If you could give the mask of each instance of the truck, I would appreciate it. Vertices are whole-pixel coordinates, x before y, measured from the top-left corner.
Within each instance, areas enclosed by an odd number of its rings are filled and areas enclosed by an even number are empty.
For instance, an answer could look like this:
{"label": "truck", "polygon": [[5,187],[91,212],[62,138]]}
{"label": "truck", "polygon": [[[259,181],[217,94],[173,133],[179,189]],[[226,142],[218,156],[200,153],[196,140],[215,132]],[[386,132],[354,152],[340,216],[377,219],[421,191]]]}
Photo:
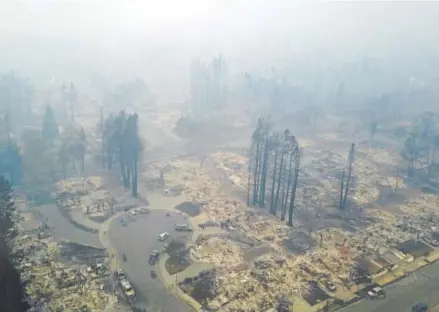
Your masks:
{"label": "truck", "polygon": [[119,285],[128,302],[130,303],[134,302],[135,298],[135,292],[131,284],[128,280],[126,276],[123,271],[119,269],[117,272],[118,282]]}
{"label": "truck", "polygon": [[131,284],[128,280],[121,280],[120,283],[120,285],[128,301],[128,302],[132,303],[135,299],[135,293],[133,288]]}

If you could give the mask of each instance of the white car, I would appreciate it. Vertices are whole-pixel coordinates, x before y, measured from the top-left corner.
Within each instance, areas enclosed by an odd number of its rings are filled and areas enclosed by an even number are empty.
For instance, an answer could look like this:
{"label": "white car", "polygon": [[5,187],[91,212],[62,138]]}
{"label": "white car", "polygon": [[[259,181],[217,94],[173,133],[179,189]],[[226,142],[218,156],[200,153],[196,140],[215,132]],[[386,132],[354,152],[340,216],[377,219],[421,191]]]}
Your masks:
{"label": "white car", "polygon": [[164,241],[171,235],[167,232],[163,232],[165,233],[161,233],[158,238],[160,242],[161,241]]}
{"label": "white car", "polygon": [[381,298],[385,296],[384,290],[380,287],[379,286],[375,287],[371,290],[367,292],[367,295],[371,298]]}

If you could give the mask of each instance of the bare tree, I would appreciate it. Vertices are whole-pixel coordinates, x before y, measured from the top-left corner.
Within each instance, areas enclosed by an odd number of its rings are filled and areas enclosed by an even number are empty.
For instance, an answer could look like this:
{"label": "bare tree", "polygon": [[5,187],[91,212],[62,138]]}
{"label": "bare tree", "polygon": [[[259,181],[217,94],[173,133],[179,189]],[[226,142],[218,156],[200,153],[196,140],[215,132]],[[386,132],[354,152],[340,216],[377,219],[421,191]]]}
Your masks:
{"label": "bare tree", "polygon": [[297,147],[295,151],[294,173],[294,179],[291,194],[290,204],[289,208],[289,212],[288,225],[291,226],[293,225],[293,216],[295,205],[296,192],[298,183],[300,165],[301,151],[299,146],[297,143]]}
{"label": "bare tree", "polygon": [[276,183],[277,175],[277,166],[279,155],[279,133],[277,133],[273,136],[274,160],[274,164],[273,171],[271,188],[270,205],[270,212],[275,215],[274,200],[274,195]]}
{"label": "bare tree", "polygon": [[343,169],[340,180],[340,188],[339,209],[343,211],[346,207],[347,201],[347,195],[349,191],[350,183],[351,179],[354,159],[355,145],[356,144],[352,143],[351,146],[348,157],[348,162],[347,169]]}

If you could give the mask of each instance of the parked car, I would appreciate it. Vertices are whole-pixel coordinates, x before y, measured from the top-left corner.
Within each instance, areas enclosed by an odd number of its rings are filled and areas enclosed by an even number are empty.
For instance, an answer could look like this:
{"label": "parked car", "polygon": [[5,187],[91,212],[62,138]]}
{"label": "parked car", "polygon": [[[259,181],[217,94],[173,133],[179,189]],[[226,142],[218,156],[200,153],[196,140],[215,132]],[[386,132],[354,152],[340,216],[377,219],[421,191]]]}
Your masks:
{"label": "parked car", "polygon": [[420,302],[422,303],[418,303],[412,307],[412,312],[427,312],[428,310],[428,305],[424,303]]}
{"label": "parked car", "polygon": [[189,225],[185,224],[176,224],[174,227],[175,230],[178,231],[192,231],[192,229]]}
{"label": "parked car", "polygon": [[385,294],[384,289],[378,286],[375,287],[367,292],[367,295],[370,297],[368,298],[375,299],[384,298],[385,296]]}
{"label": "parked car", "polygon": [[124,273],[121,269],[118,269],[117,271],[117,275],[118,279],[126,279],[126,277]]}
{"label": "parked car", "polygon": [[160,242],[161,241],[164,241],[171,235],[167,232],[163,232],[165,233],[161,233],[158,238]]}
{"label": "parked car", "polygon": [[438,247],[439,246],[439,242],[435,238],[427,236],[428,237],[423,237],[423,239],[426,243],[431,245],[435,247]]}
{"label": "parked car", "polygon": [[155,264],[157,261],[159,257],[159,252],[156,250],[154,250],[150,255],[149,260],[150,261],[148,261],[150,265],[155,265]]}
{"label": "parked car", "polygon": [[324,285],[328,291],[332,292],[336,292],[337,289],[334,283],[330,281],[326,281],[325,280]]}
{"label": "parked car", "polygon": [[151,272],[151,276],[152,278],[156,278],[156,273],[153,269]]}

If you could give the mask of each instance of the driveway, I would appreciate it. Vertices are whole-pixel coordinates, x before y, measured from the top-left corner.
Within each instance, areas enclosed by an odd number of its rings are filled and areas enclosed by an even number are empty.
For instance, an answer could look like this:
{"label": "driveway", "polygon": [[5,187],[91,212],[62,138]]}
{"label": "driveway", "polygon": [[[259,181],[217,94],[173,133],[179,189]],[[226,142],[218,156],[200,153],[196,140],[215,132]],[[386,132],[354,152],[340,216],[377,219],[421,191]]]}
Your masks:
{"label": "driveway", "polygon": [[343,312],[387,312],[391,311],[406,312],[412,312],[412,306],[419,302],[427,303],[431,307],[439,302],[439,262],[436,262],[413,273],[407,277],[395,283],[385,287],[386,294],[386,298],[382,300],[372,300],[364,299],[339,311]]}
{"label": "driveway", "polygon": [[[146,215],[141,215],[132,216],[126,213],[112,222],[109,232],[109,237],[114,248],[118,251],[120,260],[122,253],[126,255],[127,261],[120,261],[120,266],[132,283],[136,292],[137,298],[135,306],[150,311],[173,312],[188,312],[192,310],[179,300],[169,293],[158,277],[155,279],[151,278],[150,271],[156,268],[148,264],[149,255],[154,250],[163,250],[163,245],[171,241],[172,237],[183,236],[188,239],[190,234],[181,232],[175,232],[174,225],[180,223],[189,223],[184,217],[175,213],[159,210],[152,210]],[[169,232],[171,236],[164,242],[158,241],[158,235],[163,232]],[[124,219],[126,226],[122,226],[121,219]],[[166,216],[166,213],[170,213],[170,217]]]}

